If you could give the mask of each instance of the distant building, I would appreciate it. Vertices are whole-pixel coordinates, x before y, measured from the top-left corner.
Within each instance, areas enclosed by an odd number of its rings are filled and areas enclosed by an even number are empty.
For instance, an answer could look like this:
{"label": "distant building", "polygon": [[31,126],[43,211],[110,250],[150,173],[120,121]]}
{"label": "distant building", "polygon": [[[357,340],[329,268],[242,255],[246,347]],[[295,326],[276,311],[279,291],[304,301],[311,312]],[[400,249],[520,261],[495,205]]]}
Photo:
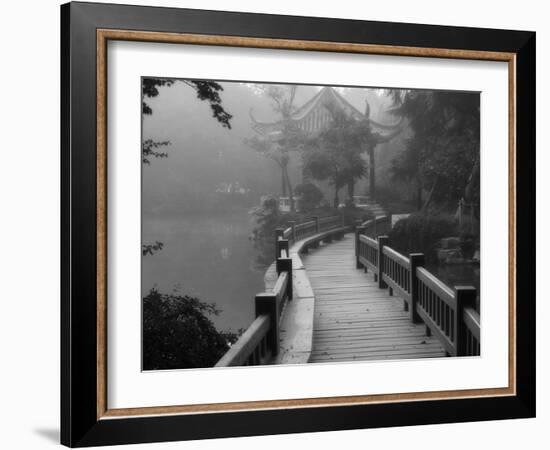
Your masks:
{"label": "distant building", "polygon": [[284,129],[290,124],[308,133],[318,133],[328,126],[332,120],[332,115],[329,110],[334,108],[355,119],[364,122],[366,127],[370,127],[371,131],[376,137],[376,143],[370,148],[365,148],[369,155],[369,194],[373,200],[375,196],[375,147],[379,144],[390,140],[402,131],[401,121],[393,124],[381,124],[370,117],[370,105],[365,99],[365,111],[361,112],[332,87],[323,87],[323,88],[307,102],[292,112],[288,118],[273,122],[263,122],[258,120],[250,113],[253,130],[266,139],[275,142],[283,138]]}

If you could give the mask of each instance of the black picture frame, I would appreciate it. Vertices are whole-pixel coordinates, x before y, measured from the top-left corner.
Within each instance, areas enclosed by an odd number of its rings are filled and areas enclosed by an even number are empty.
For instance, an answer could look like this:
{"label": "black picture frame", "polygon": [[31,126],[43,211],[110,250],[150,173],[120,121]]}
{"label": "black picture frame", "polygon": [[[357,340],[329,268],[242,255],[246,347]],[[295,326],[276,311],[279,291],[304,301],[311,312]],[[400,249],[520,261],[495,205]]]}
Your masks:
{"label": "black picture frame", "polygon": [[[81,3],[62,4],[61,11],[61,306],[61,443],[72,447],[291,433],[535,417],[535,68],[535,33],[531,32],[272,15],[104,4]],[[516,126],[515,130],[516,158],[516,311],[516,394],[508,396],[281,409],[130,417],[113,419],[98,418],[97,369],[98,353],[97,314],[97,162],[96,112],[97,96],[96,63],[98,29],[130,30],[349,43],[515,53],[516,57]]]}

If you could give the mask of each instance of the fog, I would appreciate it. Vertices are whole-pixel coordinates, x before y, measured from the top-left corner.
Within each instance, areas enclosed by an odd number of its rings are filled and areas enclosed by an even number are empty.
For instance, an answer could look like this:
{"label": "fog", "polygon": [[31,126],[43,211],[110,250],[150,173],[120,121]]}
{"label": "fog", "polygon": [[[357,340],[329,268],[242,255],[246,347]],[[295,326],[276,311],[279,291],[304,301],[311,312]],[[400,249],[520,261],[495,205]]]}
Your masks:
{"label": "fog", "polygon": [[[177,82],[169,87],[160,87],[158,96],[146,100],[153,114],[143,116],[142,138],[157,141],[170,141],[170,145],[161,149],[169,155],[165,158],[150,158],[150,164],[142,164],[142,239],[143,243],[159,241],[164,244],[163,249],[153,255],[144,256],[142,266],[142,290],[145,295],[153,286],[166,293],[176,290],[181,294],[196,296],[202,301],[215,303],[224,311],[213,320],[220,329],[236,329],[247,326],[253,318],[253,299],[255,294],[263,290],[264,269],[254,265],[256,252],[249,238],[254,225],[247,210],[259,203],[263,194],[280,195],[281,175],[276,163],[259,154],[244,142],[254,134],[251,125],[250,110],[260,121],[275,121],[281,118],[274,111],[270,99],[255,84],[223,82],[222,107],[232,115],[231,129],[224,128],[213,116],[208,102],[197,99],[195,91],[183,83]],[[380,89],[339,88],[339,92],[362,113],[365,109],[365,99],[370,103],[370,117],[383,122],[396,121],[385,112],[391,101]],[[294,104],[300,106],[317,93],[320,86],[298,86]],[[289,175],[294,186],[302,180],[300,162],[296,154],[289,167]],[[230,185],[242,189],[243,195],[224,196],[219,191]],[[386,154],[380,158],[380,166],[384,168],[391,155]],[[365,185],[362,181],[358,183],[358,195]],[[393,142],[393,148],[399,148],[399,143]]]}

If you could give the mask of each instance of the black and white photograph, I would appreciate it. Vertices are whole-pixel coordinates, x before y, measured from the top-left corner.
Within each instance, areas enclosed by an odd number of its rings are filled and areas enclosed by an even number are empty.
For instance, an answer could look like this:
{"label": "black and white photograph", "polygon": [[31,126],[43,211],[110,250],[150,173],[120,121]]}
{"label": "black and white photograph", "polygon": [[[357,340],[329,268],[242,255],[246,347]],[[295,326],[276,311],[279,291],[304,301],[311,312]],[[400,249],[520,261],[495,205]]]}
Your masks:
{"label": "black and white photograph", "polygon": [[517,450],[549,441],[550,393],[545,381],[550,373],[547,279],[550,268],[550,210],[545,192],[550,192],[550,135],[544,131],[549,115],[550,82],[548,15],[543,2],[495,3],[467,0],[451,5],[433,0],[378,2],[323,2],[224,0],[34,0],[5,3],[2,28],[2,217],[3,279],[2,340],[2,449],[40,450],[54,447],[206,450],[463,449]]}
{"label": "black and white photograph", "polygon": [[469,91],[410,89],[403,87],[335,86],[173,78],[162,76],[141,77],[141,213],[142,371],[284,364],[306,364],[476,356],[481,354],[480,292],[480,93]]}

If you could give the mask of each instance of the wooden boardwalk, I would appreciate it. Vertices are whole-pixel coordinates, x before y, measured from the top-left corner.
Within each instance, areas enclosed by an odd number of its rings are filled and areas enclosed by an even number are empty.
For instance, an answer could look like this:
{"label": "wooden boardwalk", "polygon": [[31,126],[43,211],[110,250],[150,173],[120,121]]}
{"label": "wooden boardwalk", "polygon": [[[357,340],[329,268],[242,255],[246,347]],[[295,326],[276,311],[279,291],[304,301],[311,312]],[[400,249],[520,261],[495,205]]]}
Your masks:
{"label": "wooden boardwalk", "polygon": [[445,352],[436,338],[427,336],[424,324],[412,324],[407,313],[403,309],[403,301],[398,297],[390,296],[387,289],[380,289],[370,273],[366,274],[362,269],[356,269],[354,251],[354,234],[346,234],[342,240],[310,250],[309,254],[302,256],[312,288],[315,294],[313,344],[310,362],[348,361],[390,359],[413,359],[445,356]]}

